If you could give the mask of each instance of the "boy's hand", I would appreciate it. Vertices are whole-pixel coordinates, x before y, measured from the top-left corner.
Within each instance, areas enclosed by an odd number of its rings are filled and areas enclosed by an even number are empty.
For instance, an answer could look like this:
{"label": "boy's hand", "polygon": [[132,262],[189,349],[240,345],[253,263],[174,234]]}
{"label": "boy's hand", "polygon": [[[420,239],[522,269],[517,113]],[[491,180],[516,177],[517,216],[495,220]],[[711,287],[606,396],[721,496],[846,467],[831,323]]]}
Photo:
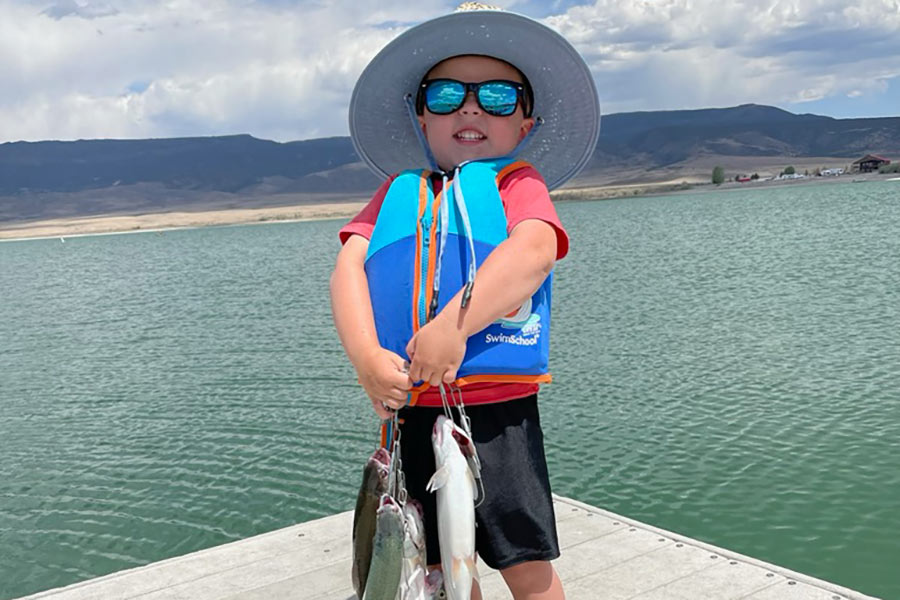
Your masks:
{"label": "boy's hand", "polygon": [[367,354],[357,370],[360,383],[371,400],[373,408],[380,418],[385,419],[391,418],[392,414],[391,410],[396,410],[406,405],[408,391],[412,386],[412,381],[406,372],[406,361],[398,355],[386,349],[378,347]]}
{"label": "boy's hand", "polygon": [[442,383],[452,383],[456,378],[457,372],[465,355],[467,336],[446,319],[439,316],[418,330],[407,346],[407,353],[411,358],[409,377],[412,381],[425,381],[434,387]]}

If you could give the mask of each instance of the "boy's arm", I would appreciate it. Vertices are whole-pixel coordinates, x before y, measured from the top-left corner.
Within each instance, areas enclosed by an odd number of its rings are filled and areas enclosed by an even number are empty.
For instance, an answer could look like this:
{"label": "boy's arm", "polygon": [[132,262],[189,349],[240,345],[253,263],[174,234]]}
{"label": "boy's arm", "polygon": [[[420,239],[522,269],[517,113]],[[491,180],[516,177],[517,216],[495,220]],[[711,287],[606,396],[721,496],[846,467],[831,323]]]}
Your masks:
{"label": "boy's arm", "polygon": [[467,338],[518,307],[537,290],[552,270],[557,254],[557,241],[555,229],[547,222],[537,219],[527,219],[516,225],[508,238],[495,248],[478,268],[469,304],[465,310],[460,308],[462,293],[461,289],[437,316],[417,332],[406,348],[411,360],[409,376],[412,381],[424,380],[434,385],[453,382],[465,353]]}
{"label": "boy's arm", "polygon": [[383,420],[392,416],[385,406],[396,409],[406,404],[407,390],[413,385],[404,370],[404,359],[396,354],[381,347],[377,338],[364,264],[369,241],[359,235],[351,235],[339,252],[330,283],[332,309],[336,328],[347,355],[357,372],[361,384],[372,402],[375,411]]}

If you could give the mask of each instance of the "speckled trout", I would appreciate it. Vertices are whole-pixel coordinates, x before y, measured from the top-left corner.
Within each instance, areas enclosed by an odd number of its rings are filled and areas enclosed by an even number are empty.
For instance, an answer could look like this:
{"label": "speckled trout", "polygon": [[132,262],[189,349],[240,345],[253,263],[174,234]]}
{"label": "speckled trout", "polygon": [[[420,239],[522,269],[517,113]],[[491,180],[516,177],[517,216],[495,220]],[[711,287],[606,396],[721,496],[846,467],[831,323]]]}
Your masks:
{"label": "speckled trout", "polygon": [[437,418],[433,429],[432,440],[437,470],[427,485],[428,491],[436,492],[439,540],[444,587],[448,600],[469,600],[473,583],[478,578],[475,563],[475,517],[474,512],[475,480],[466,457],[474,454],[473,441],[453,421],[442,415]]}
{"label": "speckled trout", "polygon": [[395,600],[399,592],[403,559],[404,531],[404,519],[400,506],[386,493],[381,499],[377,512],[376,527],[371,559],[363,600]]}
{"label": "speckled trout", "polygon": [[373,541],[376,529],[376,513],[382,495],[387,491],[390,459],[390,454],[385,448],[379,448],[368,460],[363,472],[363,478],[358,496],[354,514],[352,538],[353,542],[351,575],[353,586],[358,598],[362,598],[365,590],[372,554]]}

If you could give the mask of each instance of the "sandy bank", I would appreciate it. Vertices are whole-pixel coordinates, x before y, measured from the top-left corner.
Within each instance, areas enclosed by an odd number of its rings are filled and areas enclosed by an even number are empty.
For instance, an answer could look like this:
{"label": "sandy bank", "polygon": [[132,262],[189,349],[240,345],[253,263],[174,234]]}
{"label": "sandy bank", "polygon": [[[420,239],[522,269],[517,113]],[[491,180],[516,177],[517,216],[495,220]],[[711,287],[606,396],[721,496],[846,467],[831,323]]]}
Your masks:
{"label": "sandy bank", "polygon": [[356,214],[365,204],[361,202],[348,202],[344,203],[313,204],[264,208],[215,210],[192,212],[179,211],[125,216],[121,215],[58,219],[0,225],[0,239],[12,239],[74,236],[170,229],[257,223],[276,221],[299,221],[336,218],[348,218]]}

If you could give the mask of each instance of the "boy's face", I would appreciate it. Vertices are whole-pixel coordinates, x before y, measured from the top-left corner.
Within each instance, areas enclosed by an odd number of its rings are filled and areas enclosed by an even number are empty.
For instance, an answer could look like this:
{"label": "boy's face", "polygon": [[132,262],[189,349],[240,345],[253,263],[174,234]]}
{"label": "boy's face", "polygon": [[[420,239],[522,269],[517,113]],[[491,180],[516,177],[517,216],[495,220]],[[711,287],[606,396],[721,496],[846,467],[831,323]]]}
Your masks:
{"label": "boy's face", "polygon": [[[449,170],[467,160],[507,155],[522,140],[534,124],[534,119],[524,117],[521,101],[511,116],[493,116],[483,111],[470,91],[460,109],[448,115],[436,115],[425,109],[423,115],[419,116],[419,122],[436,160],[442,169]],[[499,79],[523,82],[516,69],[504,62],[486,56],[458,56],[438,63],[427,75],[426,79],[445,78],[474,83]]]}

